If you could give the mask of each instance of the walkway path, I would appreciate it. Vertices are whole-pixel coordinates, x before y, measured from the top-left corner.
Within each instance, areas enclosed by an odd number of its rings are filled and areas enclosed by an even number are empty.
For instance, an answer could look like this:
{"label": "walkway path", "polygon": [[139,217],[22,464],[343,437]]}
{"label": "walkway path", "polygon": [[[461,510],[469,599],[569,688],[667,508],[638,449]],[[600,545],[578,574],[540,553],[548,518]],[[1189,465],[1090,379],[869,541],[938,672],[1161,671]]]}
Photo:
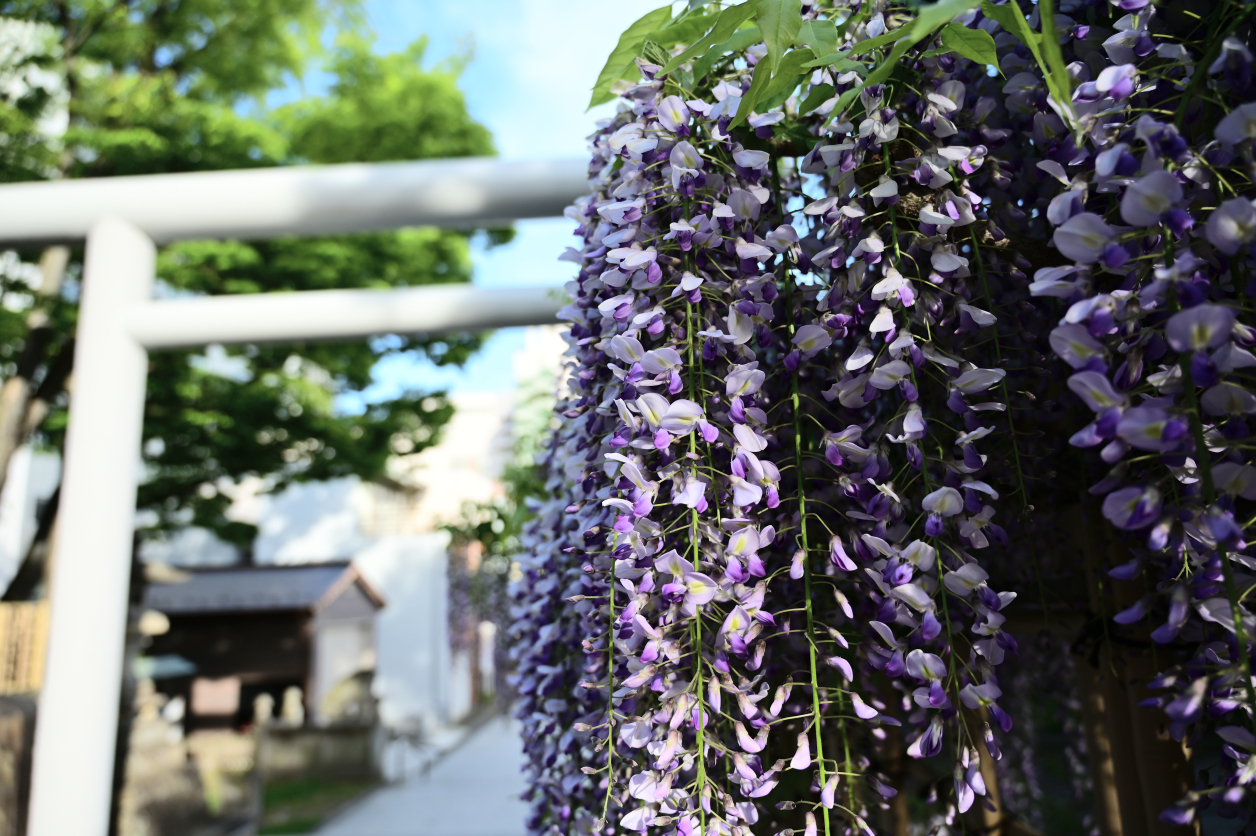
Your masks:
{"label": "walkway path", "polygon": [[317,831],[317,836],[523,836],[526,805],[517,797],[524,787],[520,770],[522,756],[517,727],[504,720],[493,720],[477,731],[464,744],[433,767],[429,776],[414,776],[402,783],[377,790]]}

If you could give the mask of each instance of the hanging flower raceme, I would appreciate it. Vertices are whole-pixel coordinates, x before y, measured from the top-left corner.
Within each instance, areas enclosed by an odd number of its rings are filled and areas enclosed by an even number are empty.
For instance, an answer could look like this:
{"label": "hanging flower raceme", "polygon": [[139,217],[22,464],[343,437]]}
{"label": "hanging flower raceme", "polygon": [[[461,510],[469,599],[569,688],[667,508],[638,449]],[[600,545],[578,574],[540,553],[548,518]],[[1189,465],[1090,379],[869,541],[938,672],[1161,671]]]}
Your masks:
{"label": "hanging flower raceme", "polygon": [[[1033,293],[1060,299],[1060,319],[1050,338],[1055,353],[1073,369],[1067,384],[1094,416],[1069,442],[1093,450],[1106,475],[1089,489],[1102,499],[1102,515],[1134,544],[1130,562],[1111,571],[1121,582],[1141,578],[1152,591],[1114,617],[1121,625],[1149,624],[1150,638],[1174,664],[1153,682],[1175,738],[1196,746],[1210,728],[1226,739],[1246,735],[1252,708],[1250,615],[1239,596],[1251,584],[1240,500],[1249,463],[1247,415],[1256,410],[1247,361],[1250,332],[1243,324],[1252,253],[1251,174],[1240,161],[1250,151],[1243,97],[1247,85],[1222,73],[1252,64],[1247,48],[1230,38],[1210,68],[1191,63],[1208,44],[1179,44],[1157,19],[1162,10],[1147,5],[1115,21],[1116,33],[1100,44],[1111,65],[1086,65],[1098,77],[1073,91],[1079,127],[1070,137],[1068,168],[1051,203],[1052,241],[1071,266],[1037,270]],[[1244,744],[1225,743],[1229,767],[1212,786],[1196,787],[1161,818],[1182,825],[1211,803],[1251,816],[1253,807],[1243,770],[1250,759]],[[1195,98],[1204,91],[1233,110],[1227,116],[1200,113]],[[1066,45],[1080,53],[1094,43],[1083,36]],[[1157,34],[1154,48],[1140,46],[1149,31]],[[1142,85],[1144,72],[1158,74],[1161,82]],[[1193,651],[1174,654],[1168,649],[1185,641]],[[1150,106],[1177,118],[1150,115]]]}
{"label": "hanging flower raceme", "polygon": [[607,65],[620,93],[618,111],[591,136],[590,195],[568,210],[582,244],[567,255],[580,271],[567,288],[568,387],[544,457],[547,495],[527,533],[513,631],[535,833],[748,833],[754,828],[866,832],[909,782],[903,758],[936,776],[928,792],[946,823],[994,800],[1000,737],[1014,729],[998,667],[1020,651],[1007,621],[1017,594],[996,583],[1040,503],[1060,502],[1061,491],[1038,473],[1057,451],[1033,430],[1040,398],[1074,397],[1085,419],[1067,433],[1112,471],[1091,489],[1109,524],[1139,542],[1124,578],[1145,575],[1150,593],[1117,617],[1121,626],[1159,618],[1150,641],[1198,647],[1155,681],[1177,738],[1219,727],[1231,775],[1190,795],[1167,815],[1185,820],[1208,798],[1243,807],[1253,743],[1241,715],[1250,702],[1250,615],[1235,596],[1247,579],[1245,502],[1256,498],[1256,471],[1247,448],[1254,333],[1242,323],[1256,222],[1248,181],[1256,119],[1239,106],[1204,140],[1154,116],[1202,87],[1223,101],[1247,91],[1251,57],[1231,38],[1205,69],[1158,27],[1152,6],[1130,2],[1103,28],[1054,19],[1061,49],[1047,49],[1017,6],[948,1],[919,9],[893,3],[764,1],[643,18],[635,67]]}

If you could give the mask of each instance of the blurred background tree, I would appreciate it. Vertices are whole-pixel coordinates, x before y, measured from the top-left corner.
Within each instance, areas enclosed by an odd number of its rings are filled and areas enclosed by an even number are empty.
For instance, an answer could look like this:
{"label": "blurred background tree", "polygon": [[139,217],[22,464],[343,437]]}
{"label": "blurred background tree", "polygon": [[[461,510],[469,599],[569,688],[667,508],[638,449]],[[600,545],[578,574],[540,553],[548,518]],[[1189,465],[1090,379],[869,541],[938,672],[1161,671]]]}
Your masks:
{"label": "blurred background tree", "polygon": [[[466,58],[425,66],[425,39],[396,54],[376,55],[353,0],[0,0],[0,132],[0,181],[127,175],[311,163],[375,162],[493,154],[492,138],[468,113],[457,80]],[[292,481],[357,475],[366,481],[380,478],[390,454],[417,451],[435,442],[453,410],[441,392],[408,392],[351,414],[337,408],[343,396],[367,389],[375,364],[386,355],[410,352],[440,364],[463,363],[479,344],[478,336],[436,339],[382,338],[365,343],[263,346],[152,354],[143,449],[148,476],[139,493],[147,538],[190,524],[204,526],[249,555],[256,528],[226,518],[231,486],[252,475],[274,490]],[[424,228],[377,234],[257,242],[196,240],[162,248],[158,263],[158,292],[168,296],[288,291],[341,287],[396,287],[471,280],[470,232]],[[60,448],[65,422],[65,389],[70,379],[81,251],[55,247],[0,261],[0,479],[15,448],[31,439]],[[5,597],[35,595],[43,574],[39,541]],[[315,68],[331,76],[325,93],[292,98]],[[508,240],[509,230],[487,232],[490,244]],[[55,501],[39,527],[46,540]],[[329,48],[322,46],[331,31],[341,32]]]}

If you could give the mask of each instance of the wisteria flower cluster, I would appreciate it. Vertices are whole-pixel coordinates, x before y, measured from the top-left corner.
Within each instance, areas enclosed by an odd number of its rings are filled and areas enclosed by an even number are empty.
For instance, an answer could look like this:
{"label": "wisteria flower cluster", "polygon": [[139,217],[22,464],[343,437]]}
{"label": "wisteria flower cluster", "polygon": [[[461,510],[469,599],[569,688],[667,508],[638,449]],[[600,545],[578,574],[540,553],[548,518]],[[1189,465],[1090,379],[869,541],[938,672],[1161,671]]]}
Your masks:
{"label": "wisteria flower cluster", "polygon": [[1110,574],[1147,590],[1110,625],[1133,635],[1147,621],[1162,664],[1145,711],[1163,710],[1178,741],[1220,736],[1223,762],[1163,815],[1188,824],[1209,805],[1253,818],[1251,654],[1256,617],[1242,601],[1256,579],[1245,538],[1256,490],[1250,424],[1256,331],[1245,325],[1256,241],[1256,107],[1246,8],[1227,5],[1196,28],[1167,25],[1186,11],[1136,0],[1033,7],[954,0],[921,7],[878,0],[755,0],[658,10],[626,32],[599,83],[619,96],[619,111],[592,136],[591,195],[568,210],[581,242],[565,256],[580,272],[568,286],[568,391],[542,458],[549,479],[525,538],[511,628],[528,767],[531,833],[905,833],[909,792],[933,806],[933,825],[999,820],[1000,745],[1015,724],[1000,684],[1000,666],[1020,652],[1012,630],[1018,592],[999,584],[1042,534],[1041,509],[1079,502],[1051,469],[1107,469],[1087,493],[1129,558]]}

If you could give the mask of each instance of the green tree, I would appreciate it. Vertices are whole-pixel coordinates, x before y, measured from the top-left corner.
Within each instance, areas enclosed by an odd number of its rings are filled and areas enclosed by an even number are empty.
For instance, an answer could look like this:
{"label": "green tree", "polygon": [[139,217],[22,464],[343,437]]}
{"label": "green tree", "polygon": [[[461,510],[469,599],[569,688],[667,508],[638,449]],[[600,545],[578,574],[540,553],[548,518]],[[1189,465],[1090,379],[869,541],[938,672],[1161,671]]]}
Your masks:
{"label": "green tree", "polygon": [[[23,127],[0,145],[0,180],[105,176],[290,164],[401,160],[493,154],[488,130],[471,119],[457,85],[462,60],[425,67],[425,39],[394,55],[376,55],[350,1],[321,0],[0,0],[5,25],[36,27],[47,45],[23,60],[55,73],[61,85],[0,101],[0,124]],[[205,526],[246,551],[256,531],[223,517],[229,501],[220,488],[253,474],[276,489],[291,481],[354,475],[378,478],[390,453],[415,451],[434,442],[453,411],[441,393],[409,392],[350,416],[336,410],[337,396],[364,391],[381,356],[404,352],[442,363],[462,363],[478,344],[477,336],[438,339],[384,338],[365,343],[243,347],[214,353],[215,363],[194,352],[163,352],[152,355],[143,447],[149,475],[140,492],[140,508],[151,511],[149,536],[191,523]],[[168,294],[227,294],[346,287],[397,287],[470,280],[469,233],[425,228],[376,234],[265,241],[193,241],[162,248],[158,263],[159,286]],[[32,434],[59,447],[65,423],[63,385],[71,370],[80,253],[54,248],[4,268],[0,314],[0,474],[13,448]],[[268,110],[264,97],[301,77],[314,58],[323,58],[334,79],[327,92]],[[331,23],[347,29],[328,55],[320,52],[319,37]],[[63,132],[39,129],[61,117]]]}
{"label": "green tree", "polygon": [[466,62],[464,56],[450,59],[431,71],[423,66],[429,40],[423,36],[402,52],[381,56],[372,52],[370,39],[356,31],[341,36],[327,68],[336,76],[327,97],[301,100],[278,110],[275,118],[291,141],[291,150],[298,158],[315,163],[376,162],[406,159],[439,158],[492,153],[492,139],[487,129],[468,116],[463,98],[451,81],[457,78]]}

